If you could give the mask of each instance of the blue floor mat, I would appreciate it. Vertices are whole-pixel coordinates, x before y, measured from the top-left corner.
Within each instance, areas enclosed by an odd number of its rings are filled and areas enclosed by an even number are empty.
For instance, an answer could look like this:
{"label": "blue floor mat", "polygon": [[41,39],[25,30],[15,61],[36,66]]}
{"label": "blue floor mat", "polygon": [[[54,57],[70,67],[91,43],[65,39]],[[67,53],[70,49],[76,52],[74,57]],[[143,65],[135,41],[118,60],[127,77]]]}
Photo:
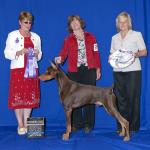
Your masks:
{"label": "blue floor mat", "polygon": [[64,134],[65,128],[52,127],[48,127],[45,132],[45,137],[41,138],[27,138],[25,135],[21,136],[17,135],[16,128],[17,127],[0,127],[0,150],[150,150],[150,131],[148,130],[141,130],[137,133],[132,133],[131,136],[131,140],[128,142],[124,142],[122,137],[118,136],[118,135],[113,128],[113,130],[109,129],[103,129],[99,128],[95,129],[90,133],[88,134],[81,130],[75,133],[72,133],[69,140],[68,141],[64,141],[63,142],[62,137],[63,132]]}

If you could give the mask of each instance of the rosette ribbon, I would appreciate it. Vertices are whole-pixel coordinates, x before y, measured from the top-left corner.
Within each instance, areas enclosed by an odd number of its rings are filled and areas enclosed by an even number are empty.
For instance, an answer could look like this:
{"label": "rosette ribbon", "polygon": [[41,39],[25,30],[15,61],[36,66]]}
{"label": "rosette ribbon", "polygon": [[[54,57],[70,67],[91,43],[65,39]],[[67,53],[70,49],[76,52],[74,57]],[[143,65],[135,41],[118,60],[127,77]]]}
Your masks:
{"label": "rosette ribbon", "polygon": [[36,76],[36,66],[35,63],[36,65],[36,60],[34,52],[34,49],[32,48],[28,48],[27,59],[27,63],[24,75],[25,78],[35,78]]}

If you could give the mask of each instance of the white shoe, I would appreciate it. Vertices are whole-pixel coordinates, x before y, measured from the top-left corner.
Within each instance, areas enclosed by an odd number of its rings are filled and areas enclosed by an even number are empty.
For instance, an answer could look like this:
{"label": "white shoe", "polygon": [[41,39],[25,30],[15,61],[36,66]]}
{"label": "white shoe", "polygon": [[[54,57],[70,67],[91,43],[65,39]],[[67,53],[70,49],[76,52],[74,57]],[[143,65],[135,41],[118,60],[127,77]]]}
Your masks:
{"label": "white shoe", "polygon": [[25,132],[26,134],[27,132],[27,128],[24,128]]}
{"label": "white shoe", "polygon": [[26,128],[19,128],[19,126],[17,130],[18,134],[18,135],[22,135],[26,134],[25,129]]}

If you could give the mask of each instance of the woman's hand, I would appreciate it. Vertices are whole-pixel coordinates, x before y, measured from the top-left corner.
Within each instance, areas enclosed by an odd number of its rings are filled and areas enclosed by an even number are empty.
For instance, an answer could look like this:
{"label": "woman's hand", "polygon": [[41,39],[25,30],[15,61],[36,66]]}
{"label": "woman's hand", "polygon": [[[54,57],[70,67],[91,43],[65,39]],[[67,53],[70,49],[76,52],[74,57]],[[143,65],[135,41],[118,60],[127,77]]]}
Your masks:
{"label": "woman's hand", "polygon": [[39,50],[38,49],[34,49],[35,58],[36,56],[37,58],[39,54]]}
{"label": "woman's hand", "polygon": [[135,53],[134,55],[136,58],[144,56],[147,56],[147,50],[145,49],[143,50],[141,50]]}
{"label": "woman's hand", "polygon": [[28,49],[24,48],[21,50],[16,52],[16,56],[20,57],[18,56],[28,53]]}
{"label": "woman's hand", "polygon": [[55,57],[55,63],[57,64],[61,64],[62,63],[61,56],[57,57]]}
{"label": "woman's hand", "polygon": [[101,76],[100,68],[97,68],[96,71],[96,80],[99,80]]}
{"label": "woman's hand", "polygon": [[108,63],[110,63],[110,59],[112,54],[110,54],[108,58]]}

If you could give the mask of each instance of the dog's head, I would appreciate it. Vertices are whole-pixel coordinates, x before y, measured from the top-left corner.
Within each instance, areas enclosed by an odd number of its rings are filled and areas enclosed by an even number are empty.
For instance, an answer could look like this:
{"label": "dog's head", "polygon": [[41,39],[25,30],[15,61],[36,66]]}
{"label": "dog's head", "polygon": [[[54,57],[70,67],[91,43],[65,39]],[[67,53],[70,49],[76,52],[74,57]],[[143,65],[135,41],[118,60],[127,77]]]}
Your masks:
{"label": "dog's head", "polygon": [[43,74],[39,76],[39,79],[43,81],[51,80],[52,79],[56,77],[56,76],[59,72],[58,66],[51,62],[50,61],[51,65],[51,66],[47,68],[46,72]]}

